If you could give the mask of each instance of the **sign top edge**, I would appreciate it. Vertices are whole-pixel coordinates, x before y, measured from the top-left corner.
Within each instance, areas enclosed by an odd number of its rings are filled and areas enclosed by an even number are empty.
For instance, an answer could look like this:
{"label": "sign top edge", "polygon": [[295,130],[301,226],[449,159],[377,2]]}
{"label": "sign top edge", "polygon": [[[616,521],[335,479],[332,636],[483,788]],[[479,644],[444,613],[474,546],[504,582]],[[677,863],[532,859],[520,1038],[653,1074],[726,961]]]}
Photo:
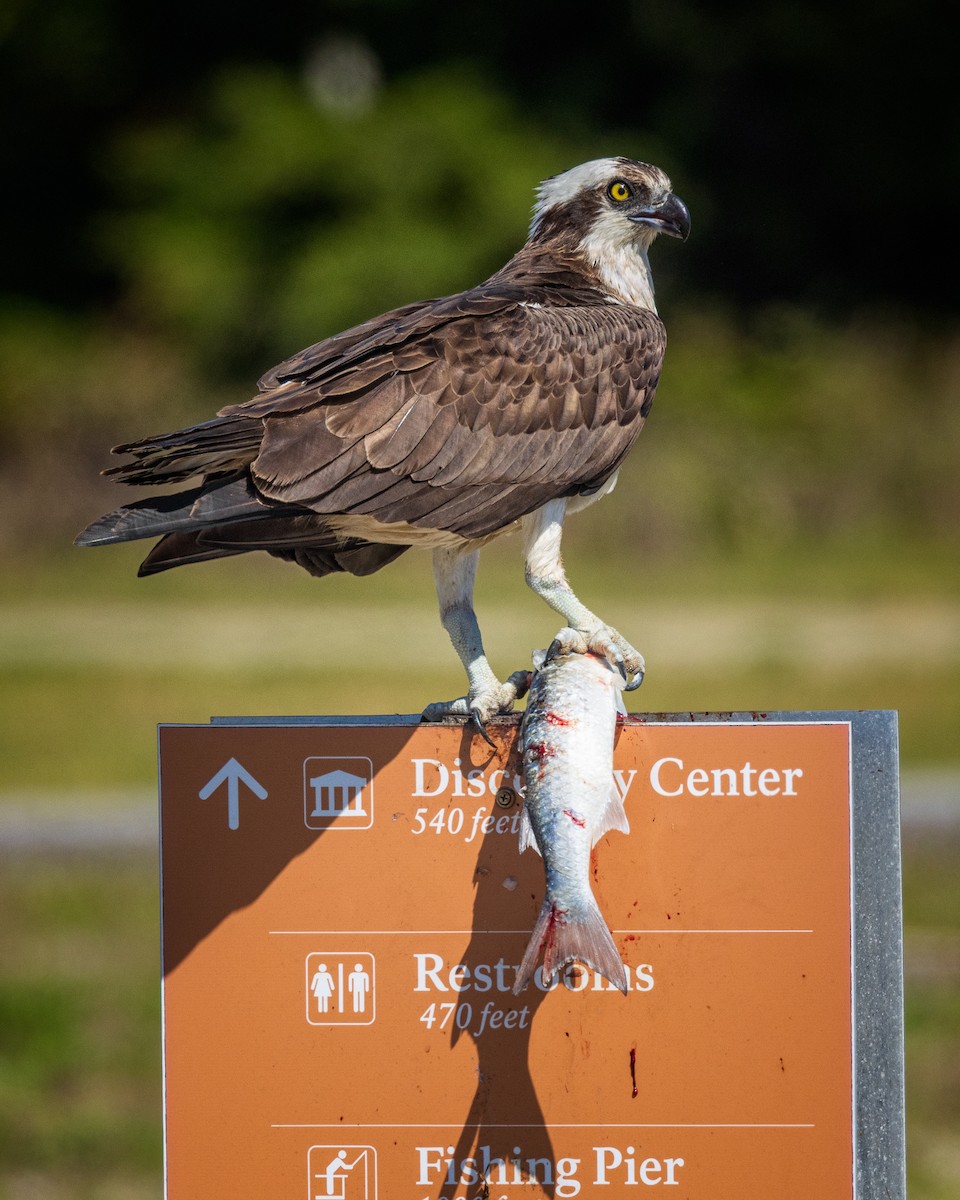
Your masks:
{"label": "sign top edge", "polygon": [[[628,725],[745,724],[852,724],[865,720],[876,721],[896,727],[898,713],[894,710],[857,710],[794,711],[768,711],[764,710],[699,712],[630,712],[627,717]],[[335,727],[417,727],[422,724],[429,728],[461,727],[463,722],[458,720],[438,723],[422,723],[419,714],[346,714],[342,715],[248,715],[212,716],[207,724],[217,727],[258,726],[263,727],[306,726]],[[511,715],[493,718],[489,723],[494,726],[508,727],[517,725],[522,717],[520,712]],[[186,727],[206,727],[203,722],[159,722],[159,728]]]}

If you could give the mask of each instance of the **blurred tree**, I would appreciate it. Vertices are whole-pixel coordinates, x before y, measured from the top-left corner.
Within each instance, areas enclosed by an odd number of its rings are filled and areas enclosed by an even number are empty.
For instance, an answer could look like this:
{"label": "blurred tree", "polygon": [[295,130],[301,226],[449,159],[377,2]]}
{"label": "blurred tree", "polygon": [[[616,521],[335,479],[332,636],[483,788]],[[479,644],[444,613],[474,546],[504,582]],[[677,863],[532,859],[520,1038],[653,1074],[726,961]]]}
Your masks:
{"label": "blurred tree", "polygon": [[[0,152],[9,222],[19,231],[4,253],[5,290],[75,306],[115,299],[121,282],[88,233],[116,197],[116,154],[101,155],[121,128],[146,130],[157,124],[192,139],[211,84],[221,105],[225,79],[255,81],[269,67],[294,91],[317,62],[317,47],[337,35],[361,50],[346,78],[372,71],[392,96],[436,72],[482,80],[489,120],[501,121],[508,140],[519,112],[527,130],[552,130],[560,148],[586,155],[625,150],[663,162],[694,209],[697,233],[683,267],[684,290],[750,306],[776,299],[835,311],[868,304],[956,315],[957,299],[946,272],[932,268],[922,243],[949,226],[949,205],[960,175],[958,99],[952,84],[952,45],[932,0],[849,0],[763,0],[715,7],[696,0],[613,0],[595,13],[561,0],[546,10],[493,0],[479,8],[435,0],[341,0],[261,6],[238,0],[228,10],[181,0],[130,5],[123,0],[7,0],[0,15],[0,109],[5,115]],[[373,172],[386,175],[396,155],[379,171],[376,156],[392,144],[368,109],[355,142]],[[546,161],[555,169],[571,164],[545,153],[532,160],[522,138],[511,147],[524,156],[517,180],[523,197]],[[423,111],[425,141],[451,99],[448,128],[467,105],[451,85],[440,108]],[[322,150],[313,165],[331,188],[345,186],[328,175],[342,160],[324,160]],[[239,207],[252,184],[242,172],[233,182]],[[464,142],[462,158],[489,152],[489,144]],[[898,245],[908,235],[919,241],[915,254]],[[264,230],[251,218],[251,237]]]}
{"label": "blurred tree", "polygon": [[[389,306],[471,285],[500,265],[522,240],[536,181],[589,157],[621,152],[664,165],[694,213],[694,235],[680,253],[657,249],[658,294],[672,330],[669,368],[655,422],[675,427],[670,458],[643,458],[647,479],[673,500],[634,531],[651,546],[689,542],[818,535],[838,524],[956,530],[956,289],[927,246],[949,224],[960,159],[951,44],[930,1],[737,0],[720,9],[695,0],[614,0],[595,11],[559,0],[547,9],[495,0],[478,8],[436,0],[341,0],[261,6],[238,0],[227,10],[186,0],[8,0],[0,9],[0,152],[7,236],[0,262],[0,497],[10,529],[68,528],[107,442],[208,414],[284,355]],[[32,481],[54,470],[60,487],[40,516],[29,502]],[[729,479],[729,465],[739,454],[755,464],[748,477]],[[911,397],[909,433],[899,435],[904,395]]]}
{"label": "blurred tree", "polygon": [[320,49],[305,80],[271,67],[235,67],[220,73],[197,120],[135,129],[113,147],[110,170],[125,206],[101,220],[105,257],[116,264],[137,318],[195,347],[206,369],[250,371],[392,305],[469,286],[494,270],[521,244],[533,195],[529,179],[546,175],[580,148],[551,138],[513,113],[508,102],[468,71],[433,71],[380,89],[371,65],[360,95],[345,87],[334,93],[340,53],[355,62],[364,44],[342,41]]}

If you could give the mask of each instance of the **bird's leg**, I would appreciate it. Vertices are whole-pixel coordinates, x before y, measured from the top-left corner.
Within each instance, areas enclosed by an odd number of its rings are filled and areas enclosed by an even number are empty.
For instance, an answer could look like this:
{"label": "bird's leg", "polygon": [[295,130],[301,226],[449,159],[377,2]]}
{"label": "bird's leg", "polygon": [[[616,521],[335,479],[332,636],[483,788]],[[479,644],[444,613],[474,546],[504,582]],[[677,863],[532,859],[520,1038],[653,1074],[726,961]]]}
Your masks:
{"label": "bird's leg", "polygon": [[525,545],[525,576],[528,586],[565,619],[567,625],[584,636],[589,648],[608,657],[615,664],[622,664],[629,681],[625,690],[632,690],[642,683],[645,668],[643,657],[616,629],[606,624],[579,601],[567,581],[562,564],[560,548],[566,501],[553,500],[524,519]]}
{"label": "bird's leg", "polygon": [[449,715],[469,716],[482,734],[484,723],[493,716],[510,712],[516,699],[524,695],[529,685],[529,671],[516,671],[502,684],[491,668],[485,655],[480,631],[473,605],[473,594],[479,551],[466,552],[443,547],[435,549],[433,556],[434,575],[442,623],[467,673],[468,691],[466,695],[450,701],[432,703],[423,710],[422,719],[433,722]]}

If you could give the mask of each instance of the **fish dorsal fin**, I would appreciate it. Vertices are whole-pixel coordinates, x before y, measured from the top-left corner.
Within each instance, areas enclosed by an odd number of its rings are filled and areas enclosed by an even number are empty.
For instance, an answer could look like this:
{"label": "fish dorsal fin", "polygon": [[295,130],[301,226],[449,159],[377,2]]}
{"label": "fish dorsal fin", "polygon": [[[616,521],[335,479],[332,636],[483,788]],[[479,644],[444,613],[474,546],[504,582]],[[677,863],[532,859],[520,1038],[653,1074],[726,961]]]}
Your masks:
{"label": "fish dorsal fin", "polygon": [[522,854],[528,847],[532,847],[540,855],[540,849],[537,843],[535,835],[530,819],[528,809],[526,803],[524,803],[521,812],[519,838],[519,850]]}
{"label": "fish dorsal fin", "polygon": [[609,798],[597,824],[593,840],[593,846],[605,833],[616,830],[629,834],[629,822],[615,781],[611,780]]}
{"label": "fish dorsal fin", "polygon": [[532,661],[535,670],[540,670],[546,661],[547,649],[537,649],[532,651]]}

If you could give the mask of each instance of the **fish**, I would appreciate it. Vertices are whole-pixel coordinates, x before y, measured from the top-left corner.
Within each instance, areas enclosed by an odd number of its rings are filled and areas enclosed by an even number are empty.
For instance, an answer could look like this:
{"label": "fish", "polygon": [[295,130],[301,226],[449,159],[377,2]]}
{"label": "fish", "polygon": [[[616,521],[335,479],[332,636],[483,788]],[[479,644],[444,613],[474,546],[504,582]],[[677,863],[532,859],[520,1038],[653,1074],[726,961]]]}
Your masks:
{"label": "fish", "polygon": [[524,792],[520,826],[520,852],[532,846],[543,858],[546,882],[545,897],[513,986],[515,995],[527,986],[543,951],[543,980],[547,987],[565,965],[577,961],[591,967],[626,994],[629,986],[626,969],[592,891],[590,882],[591,852],[598,840],[611,829],[629,833],[629,824],[613,773],[613,753],[618,714],[626,715],[621,694],[627,682],[620,653],[612,643],[592,643],[573,629],[562,629],[548,650],[534,652],[534,670],[519,736]]}

